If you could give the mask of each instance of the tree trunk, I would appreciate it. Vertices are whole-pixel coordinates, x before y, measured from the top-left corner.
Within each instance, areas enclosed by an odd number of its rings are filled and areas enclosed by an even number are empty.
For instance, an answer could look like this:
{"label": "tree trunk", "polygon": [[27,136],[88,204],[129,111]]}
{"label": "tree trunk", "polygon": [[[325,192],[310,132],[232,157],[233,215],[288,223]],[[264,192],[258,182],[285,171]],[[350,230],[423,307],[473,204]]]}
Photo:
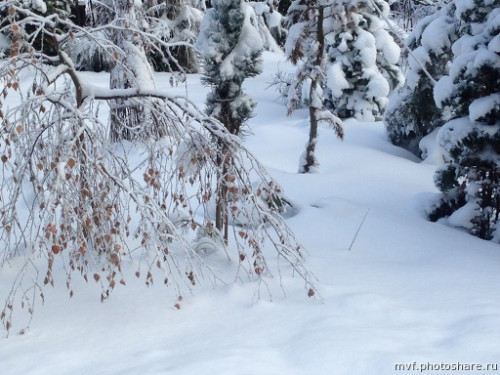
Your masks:
{"label": "tree trunk", "polygon": [[317,162],[315,156],[315,150],[317,135],[318,121],[316,115],[316,108],[312,107],[309,107],[310,120],[309,139],[306,148],[306,152],[304,160],[304,164],[301,167],[300,173],[306,173],[310,172],[311,168],[317,165]]}
{"label": "tree trunk", "polygon": [[[228,190],[226,181],[231,163],[231,157],[226,146],[219,140],[218,145],[220,151],[220,155],[217,160],[218,166],[218,185],[216,203],[216,228],[223,237],[225,243],[227,244],[228,238],[228,205],[227,192]],[[241,125],[232,117],[231,113],[230,102],[226,101],[222,103],[220,119],[224,124],[227,130],[232,134],[238,135]]]}
{"label": "tree trunk", "polygon": [[[310,172],[311,168],[317,165],[317,162],[315,156],[315,149],[317,138],[318,120],[317,116],[318,112],[315,101],[316,92],[321,83],[322,78],[316,71],[311,78],[311,85],[309,94],[310,102],[309,110],[310,118],[310,125],[309,138],[306,149],[304,163],[300,168],[300,173],[306,173]],[[324,7],[320,6],[318,9],[318,19],[316,33],[317,34],[318,48],[316,58],[314,65],[318,67],[322,66],[325,43],[323,26],[324,16]]]}
{"label": "tree trunk", "polygon": [[223,239],[226,245],[228,241],[228,212],[227,189],[226,178],[228,170],[227,168],[228,158],[224,151],[225,147],[222,145],[222,155],[218,159],[219,166],[218,179],[218,187],[216,197],[216,228]]}
{"label": "tree trunk", "polygon": [[[121,28],[115,32],[113,41],[120,50],[114,66],[110,74],[110,89],[124,89],[138,87],[149,89],[155,89],[152,69],[146,57],[141,40],[135,37],[133,28],[136,22],[135,6],[133,0],[116,0],[115,4],[116,10],[116,25]],[[156,132],[160,133],[159,129],[153,129],[153,121],[145,106],[138,104],[132,99],[114,100],[111,106],[111,140],[133,140]]]}

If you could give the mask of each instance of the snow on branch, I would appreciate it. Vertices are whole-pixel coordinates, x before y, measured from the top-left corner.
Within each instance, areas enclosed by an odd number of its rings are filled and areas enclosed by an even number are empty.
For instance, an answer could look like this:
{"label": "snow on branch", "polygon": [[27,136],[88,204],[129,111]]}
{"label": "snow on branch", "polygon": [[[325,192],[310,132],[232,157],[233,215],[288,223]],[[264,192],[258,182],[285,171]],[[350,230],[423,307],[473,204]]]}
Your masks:
{"label": "snow on branch", "polygon": [[[22,259],[18,277],[0,315],[6,330],[12,326],[13,306],[24,305],[32,315],[37,297],[46,285],[54,285],[60,269],[65,269],[68,294],[73,295],[72,277],[78,275],[101,285],[101,300],[106,300],[118,283],[125,284],[131,269],[149,285],[158,280],[172,287],[181,296],[203,282],[214,284],[223,282],[206,257],[208,243],[217,251],[225,251],[236,274],[229,282],[246,278],[255,281],[259,287],[273,281],[268,248],[274,249],[273,257],[283,260],[290,272],[302,277],[308,296],[316,294],[315,277],[305,266],[301,248],[281,214],[286,206],[279,186],[250,152],[220,122],[206,114],[187,98],[142,85],[129,88],[103,89],[89,83],[76,69],[70,56],[61,50],[61,41],[71,38],[69,24],[55,16],[46,17],[32,14],[9,3],[14,9],[9,19],[0,21],[1,29],[17,36],[18,45],[0,65],[0,223],[0,266],[13,265],[15,259]],[[110,135],[110,119],[102,115],[102,108],[118,99],[123,101],[125,111],[138,104],[146,111],[153,131],[131,141],[112,142]],[[227,244],[219,242],[220,236],[215,230],[213,214],[216,194],[222,185],[227,189],[231,237]],[[53,30],[55,57],[39,49],[29,33],[24,30],[29,18],[30,25]],[[220,160],[231,155],[231,165],[221,170]],[[29,17],[22,19],[15,18],[20,14]]]}

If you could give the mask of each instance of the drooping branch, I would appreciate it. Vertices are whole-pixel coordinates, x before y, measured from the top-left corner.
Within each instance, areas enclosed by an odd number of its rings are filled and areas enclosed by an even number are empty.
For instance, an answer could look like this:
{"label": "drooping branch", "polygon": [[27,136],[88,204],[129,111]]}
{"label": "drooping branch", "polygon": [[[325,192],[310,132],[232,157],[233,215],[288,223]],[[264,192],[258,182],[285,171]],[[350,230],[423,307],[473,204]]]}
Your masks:
{"label": "drooping branch", "polygon": [[[69,294],[73,294],[72,275],[79,274],[86,280],[93,279],[102,286],[101,300],[105,300],[118,283],[126,283],[126,272],[134,261],[138,263],[136,275],[145,275],[147,285],[159,278],[182,294],[207,278],[212,283],[219,282],[217,275],[206,263],[204,254],[224,249],[236,266],[237,279],[243,275],[262,284],[273,270],[269,265],[266,247],[270,245],[278,259],[284,259],[294,273],[303,278],[308,295],[315,294],[314,277],[305,266],[300,246],[281,215],[285,207],[280,187],[234,134],[219,121],[203,112],[190,99],[151,88],[102,89],[91,84],[76,69],[70,57],[62,51],[55,57],[48,57],[23,38],[23,19],[16,23],[1,24],[4,31],[18,24],[20,50],[0,64],[1,97],[0,159],[2,163],[0,178],[0,257],[3,265],[15,257],[23,256],[27,265],[13,287],[32,291],[34,287],[55,284],[58,263],[65,269]],[[114,100],[136,102],[146,108],[166,133],[162,136],[127,142],[109,142],[109,122],[97,110],[99,103]],[[227,188],[228,245],[215,241],[213,209],[221,180]],[[1,319],[7,329],[12,325],[8,307],[15,305],[16,292],[9,294]],[[56,47],[67,36],[62,29],[50,26],[53,33],[58,33]],[[231,164],[222,170],[220,159],[231,154]],[[46,24],[42,16],[30,17],[33,23]],[[46,270],[41,270],[41,260],[46,260]]]}

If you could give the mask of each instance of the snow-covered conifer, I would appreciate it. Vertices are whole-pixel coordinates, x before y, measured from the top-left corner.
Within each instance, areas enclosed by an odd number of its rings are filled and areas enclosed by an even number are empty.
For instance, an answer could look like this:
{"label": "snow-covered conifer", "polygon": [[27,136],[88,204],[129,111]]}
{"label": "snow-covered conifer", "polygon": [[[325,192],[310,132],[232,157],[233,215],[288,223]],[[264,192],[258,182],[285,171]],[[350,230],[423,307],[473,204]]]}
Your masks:
{"label": "snow-covered conifer", "polygon": [[331,0],[327,2],[332,6],[332,14],[326,39],[329,56],[325,97],[327,98],[326,105],[333,113],[342,118],[354,117],[358,119],[369,120],[374,120],[381,116],[387,103],[390,91],[402,85],[403,76],[398,64],[400,56],[400,49],[389,32],[389,6],[386,0]]}
{"label": "snow-covered conifer", "polygon": [[281,51],[280,47],[284,45],[286,39],[287,31],[284,25],[284,17],[277,10],[278,5],[276,0],[267,0],[265,1],[253,1],[248,3],[254,10],[257,17],[259,31],[264,44],[264,49],[268,51]]}
{"label": "snow-covered conifer", "polygon": [[491,239],[500,242],[500,67],[500,9],[498,0],[482,0],[469,2],[455,1],[456,10],[454,14],[461,37],[452,45],[453,57],[448,75],[441,78],[434,87],[434,98],[446,121],[438,133],[438,141],[448,162],[437,171],[435,179],[438,186],[443,193],[439,202],[430,216],[435,220],[448,215],[450,224],[465,228],[475,235],[485,239]]}
{"label": "snow-covered conifer", "polygon": [[314,0],[295,0],[288,10],[287,19],[289,31],[285,46],[286,57],[297,67],[297,79],[290,84],[287,95],[289,115],[303,102],[302,94],[303,88],[310,88],[306,94],[309,108],[310,124],[309,138],[306,146],[306,150],[300,161],[299,172],[308,172],[318,164],[315,154],[315,150],[318,133],[318,123],[325,122],[331,125],[339,137],[343,137],[342,121],[324,107],[324,88],[327,74],[326,37],[330,32],[333,25],[334,14],[335,10],[332,1]]}
{"label": "snow-covered conifer", "polygon": [[253,9],[241,0],[213,0],[212,4],[213,8],[208,10],[203,20],[200,34],[196,44],[204,60],[204,72],[202,80],[206,85],[211,87],[212,91],[207,98],[207,112],[220,120],[232,134],[237,135],[241,133],[241,127],[251,116],[255,103],[252,98],[244,93],[242,87],[243,81],[247,78],[255,76],[261,72],[261,56],[263,49],[263,44],[257,26],[257,20]]}
{"label": "snow-covered conifer", "polygon": [[[197,42],[197,46],[204,60],[204,73],[202,81],[212,89],[206,100],[208,114],[218,119],[231,134],[237,135],[241,134],[243,124],[249,119],[256,104],[252,98],[243,92],[242,86],[245,79],[255,76],[261,72],[261,56],[263,49],[263,44],[258,30],[257,19],[253,9],[241,0],[212,0],[212,8],[207,11],[201,25],[201,31]],[[228,190],[226,175],[231,173],[232,165],[231,156],[220,159],[220,179],[221,183],[218,189],[216,207],[216,227],[227,242]],[[225,145],[219,144],[223,154],[227,153]]]}
{"label": "snow-covered conifer", "polygon": [[455,7],[452,3],[419,21],[415,28],[409,36],[406,43],[408,48],[411,52],[405,57],[409,65],[406,75],[405,85],[391,96],[384,118],[389,137],[394,144],[405,148],[420,156],[422,151],[418,148],[421,139],[443,124],[441,111],[434,102],[433,89],[436,80],[447,74],[449,69],[449,63],[452,58],[451,44],[458,38],[456,22],[454,17]]}

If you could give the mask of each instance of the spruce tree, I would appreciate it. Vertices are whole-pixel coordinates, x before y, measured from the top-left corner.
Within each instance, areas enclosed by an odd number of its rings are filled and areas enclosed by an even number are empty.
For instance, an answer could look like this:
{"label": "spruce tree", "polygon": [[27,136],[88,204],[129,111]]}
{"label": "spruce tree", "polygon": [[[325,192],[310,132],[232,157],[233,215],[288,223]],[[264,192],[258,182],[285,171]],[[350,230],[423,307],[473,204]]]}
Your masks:
{"label": "spruce tree", "polygon": [[290,85],[287,95],[289,116],[303,101],[302,95],[303,89],[308,87],[307,102],[309,109],[309,119],[310,123],[309,136],[305,152],[301,158],[299,166],[299,172],[304,173],[310,172],[318,163],[315,154],[318,132],[318,125],[321,121],[331,125],[339,138],[343,138],[342,121],[324,107],[324,90],[327,64],[326,47],[326,35],[330,33],[335,10],[332,1],[314,0],[316,1],[298,0],[293,2],[288,10],[287,21],[289,28],[289,32],[285,46],[285,52],[288,59],[297,67],[297,79]]}
{"label": "spruce tree", "polygon": [[221,121],[232,134],[239,135],[243,124],[250,118],[255,104],[254,100],[243,92],[242,85],[245,79],[260,74],[261,70],[261,55],[263,50],[262,41],[256,27],[256,19],[253,10],[241,0],[213,0],[212,4],[213,8],[208,10],[203,20],[201,32],[196,44],[204,59],[204,71],[202,82],[213,89],[207,99],[207,113],[213,115]]}
{"label": "spruce tree", "polygon": [[[241,0],[212,0],[212,8],[208,10],[202,22],[200,35],[197,42],[197,46],[204,59],[204,74],[201,81],[212,89],[206,100],[207,114],[216,118],[224,125],[228,132],[236,136],[240,135],[244,124],[251,116],[256,104],[254,100],[243,92],[242,86],[245,79],[258,75],[261,71],[261,56],[263,49],[263,44],[257,28],[257,21],[253,9]],[[222,235],[227,242],[228,220],[228,206],[229,194],[228,185],[232,167],[231,154],[225,150],[225,145],[220,142],[219,147],[226,156],[219,159],[220,171],[220,185],[217,192],[216,213],[216,228]]]}
{"label": "spruce tree", "polygon": [[397,64],[400,56],[400,48],[394,41],[388,30],[389,4],[384,0],[330,0],[329,3],[333,10],[332,15],[332,24],[328,34],[328,52],[329,60],[328,77],[326,87],[326,106],[335,114],[341,118],[354,117],[361,120],[376,120],[382,115],[388,100],[389,93],[403,83],[403,77],[401,71]]}
{"label": "spruce tree", "polygon": [[281,48],[284,44],[286,40],[287,31],[284,25],[284,19],[285,19],[277,9],[279,5],[277,0],[264,0],[266,1],[252,2],[248,3],[254,10],[257,17],[259,31],[264,44],[264,49],[268,51],[277,52],[281,51]]}
{"label": "spruce tree", "polygon": [[454,3],[450,4],[433,14],[426,17],[419,22],[408,38],[406,43],[410,53],[404,56],[409,65],[406,75],[405,86],[391,96],[384,116],[384,120],[389,137],[394,144],[405,148],[417,155],[425,157],[419,147],[420,141],[434,130],[440,127],[444,122],[441,115],[441,111],[434,102],[433,91],[435,81],[447,74],[449,69],[449,62],[452,58],[451,44],[458,38],[456,21],[453,15],[455,11]]}
{"label": "spruce tree", "polygon": [[437,105],[442,111],[446,122],[440,130],[438,140],[444,154],[448,162],[437,171],[435,179],[438,186],[443,193],[430,216],[433,221],[448,215],[450,224],[462,227],[481,238],[500,241],[500,131],[500,2],[496,0],[477,0],[473,2],[455,2],[456,7],[455,16],[461,37],[452,45],[453,57],[449,73],[438,81],[434,89],[434,95]]}

